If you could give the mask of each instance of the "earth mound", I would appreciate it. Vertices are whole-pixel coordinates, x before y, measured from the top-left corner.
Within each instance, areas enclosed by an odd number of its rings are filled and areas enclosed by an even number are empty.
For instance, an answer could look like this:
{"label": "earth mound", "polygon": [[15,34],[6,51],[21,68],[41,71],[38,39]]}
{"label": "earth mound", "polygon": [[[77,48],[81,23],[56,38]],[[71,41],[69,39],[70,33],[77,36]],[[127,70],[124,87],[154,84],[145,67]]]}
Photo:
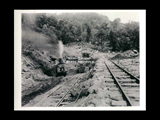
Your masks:
{"label": "earth mound", "polygon": [[122,53],[118,53],[113,57],[109,59],[113,60],[120,59],[129,58],[133,58],[139,56],[139,54],[137,50],[128,50]]}

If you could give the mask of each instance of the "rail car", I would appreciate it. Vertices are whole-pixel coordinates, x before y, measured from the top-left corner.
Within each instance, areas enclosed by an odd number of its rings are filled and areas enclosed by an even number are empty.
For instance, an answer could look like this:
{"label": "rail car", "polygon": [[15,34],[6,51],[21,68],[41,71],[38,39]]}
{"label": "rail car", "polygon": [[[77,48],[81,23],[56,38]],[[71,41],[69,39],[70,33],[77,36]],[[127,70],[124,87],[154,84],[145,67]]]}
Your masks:
{"label": "rail car", "polygon": [[82,57],[85,58],[89,58],[90,56],[90,54],[88,53],[82,53]]}
{"label": "rail car", "polygon": [[56,77],[61,76],[66,76],[67,74],[67,70],[66,66],[64,62],[61,58],[59,58],[59,62],[56,66]]}

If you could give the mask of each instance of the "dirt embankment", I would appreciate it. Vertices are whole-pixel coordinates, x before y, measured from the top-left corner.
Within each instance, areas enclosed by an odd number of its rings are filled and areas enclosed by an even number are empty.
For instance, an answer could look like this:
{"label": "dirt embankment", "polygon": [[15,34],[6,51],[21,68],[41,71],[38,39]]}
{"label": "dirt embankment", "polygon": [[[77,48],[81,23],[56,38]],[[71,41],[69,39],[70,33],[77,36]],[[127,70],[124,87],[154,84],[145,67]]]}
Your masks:
{"label": "dirt embankment", "polygon": [[23,46],[22,53],[21,61],[22,69],[21,73],[22,79],[21,78],[22,92],[22,105],[26,104],[27,102],[28,101],[33,98],[38,94],[40,94],[40,92],[48,90],[52,85],[56,84],[56,81],[49,75],[51,75],[53,70],[51,69],[55,66],[49,62],[49,56],[46,54],[50,54],[48,52],[44,50],[40,50],[36,48],[35,47],[30,45],[31,46]]}
{"label": "dirt embankment", "polygon": [[[50,56],[57,58],[60,57],[57,55],[56,46],[51,46],[56,50],[52,50],[52,51],[40,48],[38,48],[34,45],[28,44],[23,43],[25,44],[22,47],[22,72],[21,70],[22,78],[22,105],[24,105],[36,96],[50,89],[60,82],[60,79],[55,77],[55,67],[56,63],[54,64],[55,63],[51,60]],[[66,47],[65,45],[65,50],[63,54],[63,56],[67,55],[71,56],[74,55],[77,57],[82,57],[82,55],[81,55],[84,48],[84,46],[78,45],[73,45],[75,46],[70,46]],[[68,71],[67,76],[69,75],[71,76],[79,73],[76,72],[77,68],[77,63],[67,63],[66,66]],[[84,73],[85,72],[86,72],[90,69],[85,69]]]}
{"label": "dirt embankment", "polygon": [[109,58],[118,64],[123,68],[138,78],[140,78],[140,71],[139,67],[140,63],[139,54],[136,50],[127,50],[127,51],[120,53],[118,53],[114,55],[111,57]]}
{"label": "dirt embankment", "polygon": [[110,55],[109,59],[112,60],[118,60],[123,59],[134,58],[139,56],[139,54],[137,50],[128,50],[124,52],[112,53],[114,54]]}
{"label": "dirt embankment", "polygon": [[139,55],[138,57],[125,59],[119,60],[114,61],[121,66],[123,68],[138,78],[140,78],[140,65],[139,67],[140,64],[139,59]]}
{"label": "dirt embankment", "polygon": [[[54,40],[49,36],[48,36],[42,31],[38,31],[34,30],[37,28],[35,26],[25,25],[22,24],[22,51],[21,64],[22,68],[21,72],[22,80],[21,78],[22,92],[22,105],[24,105],[29,99],[28,95],[29,97],[30,95],[30,99],[34,97],[37,94],[48,89],[52,86],[53,83],[55,83],[52,77],[54,74],[55,68],[54,70],[54,65],[51,60],[50,57],[50,56],[57,57],[58,55],[57,46],[55,40]],[[52,44],[51,42],[52,40]]]}

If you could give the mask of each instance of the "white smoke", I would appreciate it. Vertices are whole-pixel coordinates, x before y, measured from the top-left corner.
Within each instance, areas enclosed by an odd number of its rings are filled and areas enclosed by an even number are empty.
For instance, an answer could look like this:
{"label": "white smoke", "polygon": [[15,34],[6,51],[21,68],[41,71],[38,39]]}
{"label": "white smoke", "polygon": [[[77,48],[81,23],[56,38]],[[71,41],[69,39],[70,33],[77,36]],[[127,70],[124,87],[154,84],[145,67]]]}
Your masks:
{"label": "white smoke", "polygon": [[59,57],[62,58],[63,50],[64,52],[64,47],[62,41],[59,41]]}

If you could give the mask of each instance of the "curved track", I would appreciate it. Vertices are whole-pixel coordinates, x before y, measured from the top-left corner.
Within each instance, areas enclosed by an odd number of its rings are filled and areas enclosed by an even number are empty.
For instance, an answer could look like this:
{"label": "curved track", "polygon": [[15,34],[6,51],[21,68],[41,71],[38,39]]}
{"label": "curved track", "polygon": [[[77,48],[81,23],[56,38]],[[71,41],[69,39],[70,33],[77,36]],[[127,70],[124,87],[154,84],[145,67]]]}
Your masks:
{"label": "curved track", "polygon": [[[73,79],[68,80],[59,86],[49,91],[51,92],[47,95],[36,104],[33,106],[37,107],[36,106],[40,107],[38,106],[45,107],[55,107],[64,106],[70,103],[71,102],[76,102],[78,99],[79,95],[75,98],[70,97],[70,93],[77,84],[78,86],[79,80],[79,79],[75,81],[76,77],[75,79],[76,76],[72,78]],[[80,95],[80,92],[79,93]]]}

